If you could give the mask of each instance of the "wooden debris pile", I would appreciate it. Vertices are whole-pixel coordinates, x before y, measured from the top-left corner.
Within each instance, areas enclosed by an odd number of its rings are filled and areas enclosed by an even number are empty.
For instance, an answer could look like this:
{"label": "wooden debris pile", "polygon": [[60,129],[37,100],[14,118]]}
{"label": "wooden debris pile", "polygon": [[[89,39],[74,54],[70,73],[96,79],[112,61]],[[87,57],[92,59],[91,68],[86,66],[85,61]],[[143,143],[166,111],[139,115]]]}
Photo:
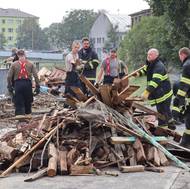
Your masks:
{"label": "wooden debris pile", "polygon": [[15,132],[8,133],[1,139],[0,146],[1,161],[0,166],[2,172],[1,176],[3,177],[10,173],[15,169],[19,172],[26,172],[40,170],[25,181],[31,181],[44,175],[53,176],[58,174],[63,175],[67,174],[71,175],[102,174],[110,174],[116,176],[117,174],[110,172],[103,172],[102,169],[111,166],[116,165],[121,172],[150,171],[162,172],[163,170],[156,167],[165,166],[169,164],[168,158],[176,162],[179,167],[189,170],[187,166],[174,156],[167,151],[164,147],[168,142],[167,137],[153,137],[155,129],[151,124],[143,123],[143,119],[134,118],[135,108],[131,106],[128,111],[122,113],[123,115],[94,98],[90,98],[85,102],[85,106],[74,110],[70,109],[54,110],[51,115],[44,114],[43,116],[38,116],[26,122],[19,123]]}

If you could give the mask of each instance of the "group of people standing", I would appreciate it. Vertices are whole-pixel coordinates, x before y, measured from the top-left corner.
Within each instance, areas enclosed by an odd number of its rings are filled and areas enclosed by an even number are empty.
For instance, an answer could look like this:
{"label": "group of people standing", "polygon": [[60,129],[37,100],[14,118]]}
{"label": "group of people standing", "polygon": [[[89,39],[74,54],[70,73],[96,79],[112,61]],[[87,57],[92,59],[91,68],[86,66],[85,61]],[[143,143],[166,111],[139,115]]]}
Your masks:
{"label": "group of people standing", "polygon": [[85,76],[93,85],[96,83],[100,83],[102,80],[103,72],[104,74],[103,83],[106,84],[112,84],[115,77],[116,78],[120,78],[127,74],[128,70],[126,66],[118,59],[117,55],[117,51],[116,49],[112,49],[111,48],[110,53],[102,63],[100,67],[100,71],[99,71],[97,79],[96,78],[97,73],[97,69],[100,63],[98,57],[97,53],[90,47],[90,42],[88,38],[83,38],[82,41],[82,47],[80,50],[80,43],[74,41],[72,45],[72,49],[70,53],[66,56],[65,62],[67,75],[66,78],[66,86],[65,93],[70,95],[75,96],[75,95],[72,90],[71,87],[80,87],[84,94],[88,94],[88,91],[84,83],[80,81],[79,76],[80,74]]}

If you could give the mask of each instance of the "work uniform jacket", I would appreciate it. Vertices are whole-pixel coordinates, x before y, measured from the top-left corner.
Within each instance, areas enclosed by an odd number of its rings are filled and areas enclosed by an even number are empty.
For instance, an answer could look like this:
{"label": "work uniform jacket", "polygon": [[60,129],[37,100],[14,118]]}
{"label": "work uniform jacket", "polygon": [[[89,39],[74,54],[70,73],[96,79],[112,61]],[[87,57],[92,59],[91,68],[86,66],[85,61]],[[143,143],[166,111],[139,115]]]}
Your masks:
{"label": "work uniform jacket", "polygon": [[152,106],[163,102],[172,96],[173,92],[172,94],[171,86],[167,72],[165,67],[163,63],[158,58],[152,62],[149,62],[147,61],[145,66],[144,67],[140,72],[141,75],[146,74],[147,76],[147,86],[146,90],[150,93],[149,98],[148,97],[150,103]]}
{"label": "work uniform jacket", "polygon": [[84,75],[88,80],[95,81],[96,79],[96,69],[98,66],[99,65],[98,56],[95,51],[92,50],[92,48],[84,49],[83,47],[79,52],[79,57],[82,61],[86,61],[83,72],[82,71],[82,75]]}
{"label": "work uniform jacket", "polygon": [[187,106],[188,107],[188,111],[190,111],[189,105],[190,101],[190,57],[187,57],[183,62],[182,73],[181,80],[180,78],[179,88],[177,92],[176,98],[174,99],[174,103],[172,109],[176,111],[181,112],[182,108],[187,110]]}

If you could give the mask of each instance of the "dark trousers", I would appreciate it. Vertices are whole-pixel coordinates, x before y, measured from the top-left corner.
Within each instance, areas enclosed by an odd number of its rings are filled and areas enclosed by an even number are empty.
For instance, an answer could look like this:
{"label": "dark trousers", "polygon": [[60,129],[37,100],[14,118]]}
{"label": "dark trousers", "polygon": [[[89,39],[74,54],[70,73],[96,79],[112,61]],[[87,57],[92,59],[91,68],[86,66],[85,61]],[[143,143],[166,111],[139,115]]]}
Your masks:
{"label": "dark trousers", "polygon": [[31,105],[33,101],[32,84],[33,83],[29,80],[23,79],[19,80],[16,80],[14,84],[15,92],[15,115],[19,115],[30,114],[31,112]]}
{"label": "dark trousers", "polygon": [[81,84],[80,79],[77,73],[73,71],[69,72],[67,72],[65,82],[65,94],[68,94],[74,97],[76,97],[76,94],[72,91],[71,87],[77,87],[81,88]]}
{"label": "dark trousers", "polygon": [[189,104],[186,108],[185,115],[185,125],[186,129],[190,130],[190,106]]}
{"label": "dark trousers", "polygon": [[104,76],[103,84],[113,84],[114,79],[119,77],[114,77],[107,75]]}
{"label": "dark trousers", "polygon": [[171,97],[161,103],[157,104],[156,103],[156,107],[158,112],[159,113],[165,116],[167,118],[164,120],[162,120],[158,118],[158,126],[163,127],[168,126],[168,122],[172,117],[170,106],[171,104]]}

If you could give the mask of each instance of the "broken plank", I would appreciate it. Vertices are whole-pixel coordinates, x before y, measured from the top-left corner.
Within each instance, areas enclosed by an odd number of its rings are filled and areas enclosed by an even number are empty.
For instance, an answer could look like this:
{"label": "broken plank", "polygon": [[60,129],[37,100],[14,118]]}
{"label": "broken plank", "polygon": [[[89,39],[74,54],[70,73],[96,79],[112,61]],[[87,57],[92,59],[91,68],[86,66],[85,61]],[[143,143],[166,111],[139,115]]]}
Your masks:
{"label": "broken plank", "polygon": [[112,86],[110,85],[101,85],[99,88],[102,99],[102,100],[106,105],[111,106],[112,106],[112,101],[111,92]]}
{"label": "broken plank", "polygon": [[68,174],[67,161],[67,151],[59,151],[59,159],[60,171],[61,175],[65,175]]}
{"label": "broken plank", "polygon": [[82,166],[76,165],[71,165],[70,170],[70,175],[77,175],[92,174],[93,172],[93,166],[91,165]]}
{"label": "broken plank", "polygon": [[45,168],[41,170],[40,170],[32,175],[23,181],[26,182],[30,182],[40,178],[46,175],[47,175],[47,169],[49,168]]}
{"label": "broken plank", "polygon": [[83,75],[80,75],[80,78],[83,83],[88,87],[90,91],[93,95],[98,96],[99,94],[99,92],[97,88]]}
{"label": "broken plank", "polygon": [[81,90],[79,87],[71,87],[72,91],[76,94],[77,98],[79,101],[83,101],[83,102],[87,100],[88,99],[86,95],[85,97],[85,95]]}
{"label": "broken plank", "polygon": [[[111,138],[111,143],[114,144],[131,144],[135,142],[136,138],[137,137],[130,136],[128,137],[111,137],[110,140]],[[154,136],[153,138],[158,142],[162,144],[166,144],[168,143],[168,139],[166,137],[162,136]]]}
{"label": "broken plank", "polygon": [[143,163],[144,161],[145,163],[146,158],[143,146],[139,138],[136,138],[135,143],[134,141],[133,148],[135,149],[136,153],[137,162]]}

